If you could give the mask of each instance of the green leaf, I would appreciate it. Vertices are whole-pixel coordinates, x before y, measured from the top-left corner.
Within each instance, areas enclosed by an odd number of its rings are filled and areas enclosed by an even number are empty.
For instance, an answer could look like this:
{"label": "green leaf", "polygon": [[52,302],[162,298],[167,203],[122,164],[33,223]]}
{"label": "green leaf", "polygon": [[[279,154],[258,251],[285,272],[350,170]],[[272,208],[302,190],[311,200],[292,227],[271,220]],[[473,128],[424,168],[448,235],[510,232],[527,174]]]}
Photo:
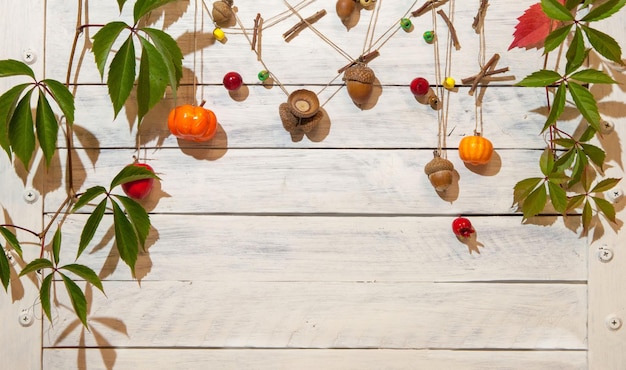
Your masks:
{"label": "green leaf", "polygon": [[182,77],[182,65],[183,55],[176,41],[168,34],[160,30],[152,28],[143,28],[142,30],[148,35],[157,49],[160,53],[166,65],[170,85],[174,101],[176,101],[176,92],[179,82]]}
{"label": "green leaf", "polygon": [[10,159],[12,158],[12,153],[8,133],[9,123],[12,117],[18,101],[25,88],[32,84],[26,83],[27,84],[16,85],[0,96],[0,145],[6,152]]}
{"label": "green leaf", "polygon": [[551,173],[554,168],[554,155],[552,151],[548,148],[546,148],[543,152],[540,158],[540,168],[542,172],[546,177]]}
{"label": "green leaf", "polygon": [[117,0],[119,8],[120,13],[121,12],[125,3],[126,3],[126,0]]}
{"label": "green leaf", "polygon": [[60,269],[69,271],[75,274],[90,283],[101,291],[104,292],[102,284],[100,279],[96,273],[90,268],[86,266],[78,264],[71,264],[60,267]]}
{"label": "green leaf", "polygon": [[2,234],[6,240],[8,244],[9,245],[14,249],[20,258],[23,258],[22,253],[22,249],[20,244],[16,236],[10,231],[8,229],[4,227],[0,227],[0,234]]}
{"label": "green leaf", "polygon": [[151,225],[148,213],[146,211],[139,203],[132,199],[128,197],[119,195],[115,195],[116,198],[119,199],[129,217],[138,237],[141,246],[144,247],[145,246],[145,242],[149,233]]}
{"label": "green leaf", "polygon": [[582,115],[592,127],[597,130],[599,129],[599,123],[601,118],[599,114],[597,105],[595,99],[589,90],[582,86],[569,80],[567,86],[576,106]]}
{"label": "green leaf", "polygon": [[111,51],[111,49],[114,43],[124,29],[129,27],[125,22],[112,22],[107,24],[103,27],[94,35],[93,40],[92,49],[98,69],[102,78],[104,77],[104,73],[106,62]]}
{"label": "green leaf", "polygon": [[536,177],[534,178],[530,178],[524,179],[518,182],[514,187],[514,204],[520,203],[522,201],[536,188],[543,179],[544,178],[540,178]]}
{"label": "green leaf", "polygon": [[589,201],[587,200],[583,208],[582,217],[583,230],[588,230],[589,226],[590,226],[593,214],[593,212]]}
{"label": "green leaf", "polygon": [[558,185],[550,181],[548,183],[549,194],[551,202],[554,208],[557,212],[562,214],[566,212],[567,206],[567,202],[568,202],[566,193],[564,189]]}
{"label": "green leaf", "polygon": [[53,238],[52,246],[54,265],[58,265],[60,257],[60,250],[61,246],[62,238],[61,228],[57,228]]}
{"label": "green leaf", "polygon": [[134,21],[136,25],[141,18],[149,12],[165,4],[173,2],[178,0],[139,0],[135,3],[134,12]]}
{"label": "green leaf", "polygon": [[547,202],[547,194],[546,187],[542,185],[537,188],[529,194],[527,198],[523,201],[522,210],[524,219],[534,216],[538,214],[544,209]]}
{"label": "green leaf", "polygon": [[556,168],[557,166],[558,171],[562,172],[572,164],[575,158],[576,153],[575,149],[571,149],[566,152],[560,155],[556,161],[555,164]]}
{"label": "green leaf", "polygon": [[574,17],[570,11],[563,5],[556,0],[542,0],[541,5],[542,9],[546,15],[550,18],[555,20],[566,21],[573,21]]}
{"label": "green leaf", "polygon": [[64,282],[65,286],[70,298],[73,307],[76,314],[85,327],[88,327],[87,322],[87,303],[85,295],[77,284],[64,274],[60,273]]}
{"label": "green leaf", "polygon": [[608,201],[602,198],[596,197],[592,197],[599,211],[604,214],[607,219],[614,223],[616,222],[616,212],[614,206]]}
{"label": "green leaf", "polygon": [[112,203],[113,209],[115,234],[116,244],[120,257],[130,268],[133,276],[135,275],[135,265],[138,255],[138,242],[137,235],[131,223],[126,216],[117,203],[113,201]]}
{"label": "green leaf", "polygon": [[107,201],[107,197],[99,203],[88,218],[82,231],[79,243],[79,247],[77,253],[76,259],[78,259],[82,253],[91,241],[102,219],[106,209]]}
{"label": "green leaf", "polygon": [[618,12],[626,4],[626,0],[609,0],[605,3],[600,5],[593,8],[587,15],[583,17],[580,21],[585,22],[590,22],[597,21],[605,19]]}
{"label": "green leaf", "polygon": [[134,45],[132,35],[126,40],[115,55],[109,68],[107,83],[110,97],[114,107],[115,117],[117,116],[130,94],[135,81],[136,65]]}
{"label": "green leaf", "polygon": [[602,149],[596,146],[589,144],[581,144],[581,149],[589,159],[601,169],[603,168],[605,158],[606,154]]}
{"label": "green leaf", "polygon": [[579,139],[580,142],[585,142],[591,140],[595,135],[597,131],[591,126],[587,126],[586,130],[583,133]]}
{"label": "green leaf", "polygon": [[621,65],[623,64],[621,57],[621,48],[617,42],[610,36],[600,31],[587,26],[581,25],[581,27],[590,43],[595,50],[605,58]]}
{"label": "green leaf", "polygon": [[106,189],[102,186],[95,186],[88,189],[80,196],[78,200],[73,207],[72,212],[76,212],[76,211],[84,206],[98,196],[106,193]]}
{"label": "green leaf", "polygon": [[585,49],[585,45],[582,32],[577,26],[575,29],[574,35],[566,53],[566,58],[567,62],[566,67],[566,75],[571,73],[581,67],[586,59],[588,55],[588,50]]}
{"label": "green leaf", "polygon": [[121,184],[133,181],[150,178],[159,179],[159,177],[151,171],[144,167],[131,165],[127,165],[118,173],[112,181],[110,185],[111,190],[117,186],[121,185]]}
{"label": "green leaf", "polygon": [[35,138],[33,117],[32,115],[30,103],[32,92],[30,89],[22,98],[17,105],[9,123],[8,134],[11,146],[16,155],[22,162],[26,168],[28,168],[30,160],[35,149]]}
{"label": "green leaf", "polygon": [[572,10],[578,6],[581,2],[580,0],[566,0],[565,5],[565,6],[568,10]]}
{"label": "green leaf", "polygon": [[32,261],[25,266],[22,270],[19,275],[20,277],[32,272],[35,271],[46,268],[50,268],[53,269],[54,267],[53,263],[49,260],[44,258],[39,258]]}
{"label": "green leaf", "polygon": [[6,60],[0,60],[0,77],[16,76],[21,75],[28,76],[35,79],[35,75],[32,69],[27,65],[23,62],[11,59]]}
{"label": "green leaf", "polygon": [[542,87],[549,86],[562,79],[562,76],[556,72],[551,70],[547,70],[543,70],[537,71],[526,77],[521,81],[517,84],[518,86],[533,87]]}
{"label": "green leaf", "polygon": [[46,79],[42,81],[50,92],[55,101],[65,116],[66,120],[69,124],[73,124],[74,120],[75,104],[73,95],[65,85],[55,80],[50,79]]}
{"label": "green leaf", "polygon": [[617,82],[604,72],[598,70],[592,69],[585,69],[587,70],[582,70],[572,74],[569,78],[585,83],[594,83],[613,84]]}
{"label": "green leaf", "polygon": [[163,98],[168,82],[168,69],[161,54],[154,45],[144,38],[139,36],[142,46],[142,52],[137,87],[138,121],[141,122],[146,113],[153,107]]}
{"label": "green leaf", "polygon": [[[582,176],[585,169],[588,164],[588,161],[586,156],[580,153],[578,149],[576,149],[576,155],[573,167],[572,166],[571,180],[568,186],[570,187],[575,184],[581,181]],[[587,191],[589,190],[585,189]]]}
{"label": "green leaf", "polygon": [[596,184],[591,190],[591,192],[603,192],[611,189],[617,185],[621,180],[622,179],[614,178],[606,178]]}
{"label": "green leaf", "polygon": [[10,282],[10,277],[11,273],[10,266],[7,256],[4,250],[0,244],[0,280],[6,292],[8,291],[8,287]]}
{"label": "green leaf", "polygon": [[567,211],[570,211],[580,206],[584,200],[585,200],[586,196],[582,194],[578,194],[580,195],[573,196],[568,202],[567,207]]}
{"label": "green leaf", "polygon": [[546,38],[544,42],[544,54],[548,53],[556,48],[561,45],[569,34],[573,25],[574,24],[570,23],[559,28],[551,32]]}
{"label": "green leaf", "polygon": [[558,138],[553,140],[553,144],[554,142],[555,144],[566,148],[570,148],[574,147],[577,143],[575,140],[567,138]]}
{"label": "green leaf", "polygon": [[552,172],[548,178],[548,181],[552,183],[557,185],[561,185],[565,184],[569,181],[569,177],[563,173],[559,172]]}
{"label": "green leaf", "polygon": [[40,90],[39,93],[39,97],[36,110],[36,121],[35,121],[37,136],[38,140],[46,161],[46,166],[49,166],[52,158],[55,152],[59,126],[53,111],[45,96],[44,92]]}
{"label": "green leaf", "polygon": [[53,278],[54,273],[50,273],[42,281],[39,294],[42,307],[43,311],[50,322],[52,321],[51,316],[51,306],[50,299],[51,285]]}
{"label": "green leaf", "polygon": [[566,101],[566,86],[562,83],[557,89],[554,97],[549,115],[543,128],[542,133],[551,126],[555,124],[562,113],[563,113]]}

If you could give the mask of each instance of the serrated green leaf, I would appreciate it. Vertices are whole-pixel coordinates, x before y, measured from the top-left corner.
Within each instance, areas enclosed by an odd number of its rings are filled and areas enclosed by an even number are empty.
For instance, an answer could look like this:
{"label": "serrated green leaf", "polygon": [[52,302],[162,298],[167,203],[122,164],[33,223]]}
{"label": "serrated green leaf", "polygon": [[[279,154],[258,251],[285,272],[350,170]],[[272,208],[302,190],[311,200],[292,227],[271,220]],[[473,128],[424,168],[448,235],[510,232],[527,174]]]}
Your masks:
{"label": "serrated green leaf", "polygon": [[549,33],[544,42],[544,54],[546,54],[553,50],[562,44],[569,34],[573,25],[572,23],[560,27],[553,31]]}
{"label": "serrated green leaf", "polygon": [[570,148],[574,147],[577,143],[575,140],[567,138],[558,138],[551,141],[554,143],[565,148]]}
{"label": "serrated green leaf", "polygon": [[548,180],[550,182],[554,184],[561,185],[565,184],[569,181],[569,177],[563,173],[558,172],[554,172],[549,175]]}
{"label": "serrated green leaf", "polygon": [[566,76],[582,66],[588,55],[588,50],[586,50],[583,36],[582,32],[578,26],[575,29],[574,35],[566,53]]}
{"label": "serrated green leaf", "polygon": [[129,36],[115,55],[109,68],[107,82],[109,93],[114,109],[114,115],[116,118],[130,94],[135,81],[136,69],[135,51],[132,36]]}
{"label": "serrated green leaf", "polygon": [[21,95],[26,88],[32,84],[24,83],[13,87],[0,96],[0,145],[5,151],[10,159],[12,158],[12,154],[8,132],[9,123],[12,117],[18,101]]}
{"label": "serrated green leaf", "polygon": [[540,168],[542,172],[546,177],[551,173],[554,168],[554,155],[552,151],[548,148],[543,151],[543,152],[540,158]]}
{"label": "serrated green leaf", "polygon": [[135,265],[138,255],[138,238],[133,226],[119,206],[115,201],[112,202],[113,210],[115,235],[116,245],[121,259],[130,267],[132,275],[135,276]]}
{"label": "serrated green leaf", "polygon": [[11,273],[10,266],[7,256],[4,250],[0,244],[0,280],[6,292],[8,291],[8,287],[10,282],[10,277]]}
{"label": "serrated green leaf", "polygon": [[141,18],[151,11],[168,3],[174,2],[178,0],[139,0],[135,3],[134,12],[134,21],[136,25]]}
{"label": "serrated green leaf", "polygon": [[597,183],[591,190],[591,192],[603,192],[611,189],[617,185],[621,180],[621,178],[606,178]]}
{"label": "serrated green leaf", "polygon": [[150,178],[159,179],[159,177],[151,171],[144,167],[131,165],[127,165],[115,176],[110,185],[111,190],[117,186],[121,185],[121,184],[133,181]]}
{"label": "serrated green leaf", "polygon": [[576,153],[575,149],[571,149],[566,152],[560,155],[557,159],[555,163],[555,167],[556,166],[558,171],[561,172],[570,167],[573,162],[575,158],[575,153]]}
{"label": "serrated green leaf", "polygon": [[534,216],[538,214],[544,209],[547,202],[547,195],[546,186],[542,185],[531,192],[528,196],[524,201],[522,205],[522,210],[524,219]]}
{"label": "serrated green leaf", "polygon": [[533,73],[525,78],[517,84],[518,86],[531,87],[542,87],[549,86],[562,79],[562,76],[556,72],[551,70],[541,70]]}
{"label": "serrated green leaf", "polygon": [[579,139],[579,142],[586,142],[592,139],[595,135],[597,131],[591,126],[587,126],[586,130],[583,133]]}
{"label": "serrated green leaf", "polygon": [[587,200],[583,208],[582,217],[583,230],[587,231],[591,223],[593,213],[589,200]]}
{"label": "serrated green leaf", "polygon": [[8,131],[8,135],[11,146],[15,154],[22,162],[26,168],[28,168],[30,160],[35,149],[35,142],[34,123],[30,103],[32,92],[34,90],[29,90],[22,98],[17,105],[9,123]]}
{"label": "serrated green leaf", "polygon": [[552,205],[557,212],[562,214],[566,212],[568,200],[565,190],[558,185],[550,181],[548,183],[549,194]]}
{"label": "serrated green leaf", "polygon": [[612,222],[616,223],[616,212],[614,206],[608,201],[602,198],[596,197],[592,197],[598,209],[606,218]]}
{"label": "serrated green leaf", "polygon": [[605,157],[606,159],[606,153],[600,148],[596,146],[589,144],[581,144],[581,149],[589,158],[595,164],[601,169],[603,168]]}
{"label": "serrated green leaf", "polygon": [[562,113],[563,113],[566,101],[566,86],[562,83],[557,89],[553,100],[549,115],[543,128],[542,133],[551,126],[555,124]]}
{"label": "serrated green leaf", "polygon": [[579,195],[573,196],[568,202],[566,210],[570,211],[580,206],[587,196],[581,194]]}
{"label": "serrated green leaf", "polygon": [[149,216],[145,209],[139,203],[132,199],[128,197],[120,195],[115,195],[116,198],[120,200],[137,234],[140,244],[143,248],[145,246],[145,242],[149,233],[151,224],[150,221]]}
{"label": "serrated green leaf", "polygon": [[514,204],[522,202],[539,184],[544,179],[536,177],[537,178],[530,178],[524,179],[518,182],[514,187]]}
{"label": "serrated green leaf", "polygon": [[11,59],[6,60],[0,60],[0,77],[17,76],[21,75],[28,76],[35,79],[35,75],[32,69],[27,65],[23,62]]}
{"label": "serrated green leaf", "polygon": [[40,300],[42,307],[43,311],[50,322],[52,321],[51,316],[51,304],[50,299],[51,285],[53,278],[54,273],[50,273],[42,281],[39,293]]}
{"label": "serrated green leaf", "polygon": [[42,269],[46,268],[50,268],[53,269],[54,267],[53,263],[48,259],[43,258],[39,258],[32,261],[25,266],[22,270],[19,275],[20,277],[32,272]]}
{"label": "serrated green leaf", "polygon": [[121,12],[125,3],[126,3],[126,0],[117,0],[119,8],[120,13]]}
{"label": "serrated green leaf", "polygon": [[104,293],[102,283],[100,279],[96,273],[90,268],[86,266],[78,264],[68,264],[59,268],[73,273],[90,283]]}
{"label": "serrated green leaf", "polygon": [[585,83],[592,83],[613,84],[618,82],[605,73],[601,71],[593,69],[585,69],[572,74],[569,78]]}
{"label": "serrated green leaf", "polygon": [[550,18],[555,20],[566,21],[573,21],[574,17],[570,11],[563,5],[556,0],[542,0],[541,5],[542,9],[546,15]]}
{"label": "serrated green leaf", "polygon": [[67,291],[69,295],[72,305],[77,316],[86,328],[88,327],[87,322],[87,303],[85,295],[77,284],[64,274],[60,273]]}
{"label": "serrated green leaf", "polygon": [[74,96],[65,85],[55,80],[50,79],[46,79],[42,81],[50,92],[53,98],[63,113],[67,122],[72,125],[74,121],[75,104]]}
{"label": "serrated green leaf", "polygon": [[587,15],[583,17],[580,21],[585,22],[592,22],[602,20],[607,18],[618,12],[626,4],[626,0],[608,0],[608,1],[600,5],[593,8]]}
{"label": "serrated green leaf", "polygon": [[168,69],[161,54],[154,45],[144,38],[139,36],[142,46],[142,52],[137,87],[138,121],[141,123],[143,118],[151,108],[155,106],[163,97],[168,83]]}
{"label": "serrated green leaf", "polygon": [[106,189],[102,186],[95,186],[88,189],[79,197],[72,210],[73,213],[87,204],[98,196],[106,193]]}
{"label": "serrated green leaf", "polygon": [[605,58],[621,65],[623,64],[621,57],[622,54],[620,45],[610,36],[600,31],[587,26],[581,25],[581,27],[595,51],[596,51]]}
{"label": "serrated green leaf", "polygon": [[60,257],[60,250],[61,246],[62,238],[61,228],[57,228],[53,238],[52,246],[54,265],[58,265]]}
{"label": "serrated green leaf", "polygon": [[597,130],[599,129],[599,123],[601,118],[599,114],[597,105],[595,99],[589,90],[582,86],[569,80],[567,86],[576,106],[582,115],[592,127]]}
{"label": "serrated green leaf", "polygon": [[89,216],[81,233],[76,259],[78,259],[82,253],[91,241],[101,221],[106,210],[107,197],[100,202]]}
{"label": "serrated green leaf", "polygon": [[170,85],[174,101],[176,101],[177,93],[176,94],[177,88],[182,77],[182,65],[183,55],[176,41],[168,34],[160,30],[152,28],[143,28],[142,30],[148,35],[157,49],[160,53],[166,65]]}
{"label": "serrated green leaf", "polygon": [[[586,156],[580,153],[578,149],[576,149],[576,155],[573,167],[572,166],[571,180],[567,187],[569,187],[581,181],[585,169],[588,164],[588,161]],[[588,188],[584,190],[588,191]]]}
{"label": "serrated green leaf", "polygon": [[20,258],[23,258],[22,253],[22,249],[18,239],[17,238],[11,231],[4,227],[0,227],[0,232],[7,242],[16,252]]}
{"label": "serrated green leaf", "polygon": [[39,97],[36,110],[36,119],[35,123],[37,136],[38,140],[46,161],[46,166],[49,166],[52,158],[56,150],[56,145],[58,134],[58,130],[59,126],[53,111],[42,90],[39,90]]}
{"label": "serrated green leaf", "polygon": [[124,29],[129,27],[125,22],[112,22],[107,24],[96,33],[93,38],[92,50],[94,54],[95,60],[102,79],[104,76],[104,72],[107,60],[113,45],[120,34]]}

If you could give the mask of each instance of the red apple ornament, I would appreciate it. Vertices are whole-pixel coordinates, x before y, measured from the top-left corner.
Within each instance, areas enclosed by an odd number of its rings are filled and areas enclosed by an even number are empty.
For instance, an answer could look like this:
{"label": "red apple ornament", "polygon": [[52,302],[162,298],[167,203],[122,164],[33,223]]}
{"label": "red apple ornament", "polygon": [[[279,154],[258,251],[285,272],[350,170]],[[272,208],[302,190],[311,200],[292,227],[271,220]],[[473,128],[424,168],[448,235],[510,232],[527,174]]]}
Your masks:
{"label": "red apple ornament", "polygon": [[[125,183],[121,185],[124,192],[131,198],[138,200],[146,198],[151,191],[153,186],[154,178],[147,178],[145,179],[137,180]],[[144,163],[140,163],[136,162],[136,163],[131,164],[132,166],[143,167],[154,173],[153,168],[149,165]]]}
{"label": "red apple ornament", "polygon": [[226,73],[223,79],[223,84],[226,89],[230,91],[234,91],[239,89],[242,85],[243,84],[243,80],[240,74],[236,72],[229,72],[227,73]]}
{"label": "red apple ornament", "polygon": [[455,235],[459,237],[465,238],[469,238],[475,231],[470,221],[466,218],[462,217],[459,217],[452,221],[452,229]]}
{"label": "red apple ornament", "polygon": [[410,89],[412,93],[416,96],[422,96],[427,94],[430,88],[429,83],[425,78],[419,77],[414,79],[413,79],[410,84]]}

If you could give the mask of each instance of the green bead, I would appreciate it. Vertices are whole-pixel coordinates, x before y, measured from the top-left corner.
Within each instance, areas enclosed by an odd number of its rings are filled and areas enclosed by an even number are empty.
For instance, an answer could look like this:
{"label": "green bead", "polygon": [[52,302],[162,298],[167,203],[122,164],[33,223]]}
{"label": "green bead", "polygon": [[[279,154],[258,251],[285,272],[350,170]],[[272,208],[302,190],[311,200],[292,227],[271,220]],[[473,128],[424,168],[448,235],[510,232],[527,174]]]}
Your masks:
{"label": "green bead", "polygon": [[269,77],[269,72],[267,70],[263,70],[258,73],[258,78],[260,81],[264,81],[268,79]]}
{"label": "green bead", "polygon": [[435,35],[434,31],[425,31],[423,35],[424,40],[428,43],[432,43],[434,41]]}
{"label": "green bead", "polygon": [[406,31],[411,29],[412,23],[410,19],[406,18],[402,18],[400,22],[401,28]]}

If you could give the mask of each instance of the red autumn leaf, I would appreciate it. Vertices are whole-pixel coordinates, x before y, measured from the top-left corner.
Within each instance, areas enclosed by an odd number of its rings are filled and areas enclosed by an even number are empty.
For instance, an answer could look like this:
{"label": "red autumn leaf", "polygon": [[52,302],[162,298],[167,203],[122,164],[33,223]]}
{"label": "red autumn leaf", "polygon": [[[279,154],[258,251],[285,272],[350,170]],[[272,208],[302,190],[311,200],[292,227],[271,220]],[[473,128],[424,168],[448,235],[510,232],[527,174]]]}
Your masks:
{"label": "red autumn leaf", "polygon": [[[541,3],[537,3],[528,8],[518,19],[518,23],[515,27],[515,32],[513,33],[514,39],[508,50],[510,50],[515,47],[530,49],[534,47],[538,49],[542,47],[547,36],[560,25],[560,22],[551,20],[543,11],[541,7]],[[562,3],[566,0],[558,0]]]}

